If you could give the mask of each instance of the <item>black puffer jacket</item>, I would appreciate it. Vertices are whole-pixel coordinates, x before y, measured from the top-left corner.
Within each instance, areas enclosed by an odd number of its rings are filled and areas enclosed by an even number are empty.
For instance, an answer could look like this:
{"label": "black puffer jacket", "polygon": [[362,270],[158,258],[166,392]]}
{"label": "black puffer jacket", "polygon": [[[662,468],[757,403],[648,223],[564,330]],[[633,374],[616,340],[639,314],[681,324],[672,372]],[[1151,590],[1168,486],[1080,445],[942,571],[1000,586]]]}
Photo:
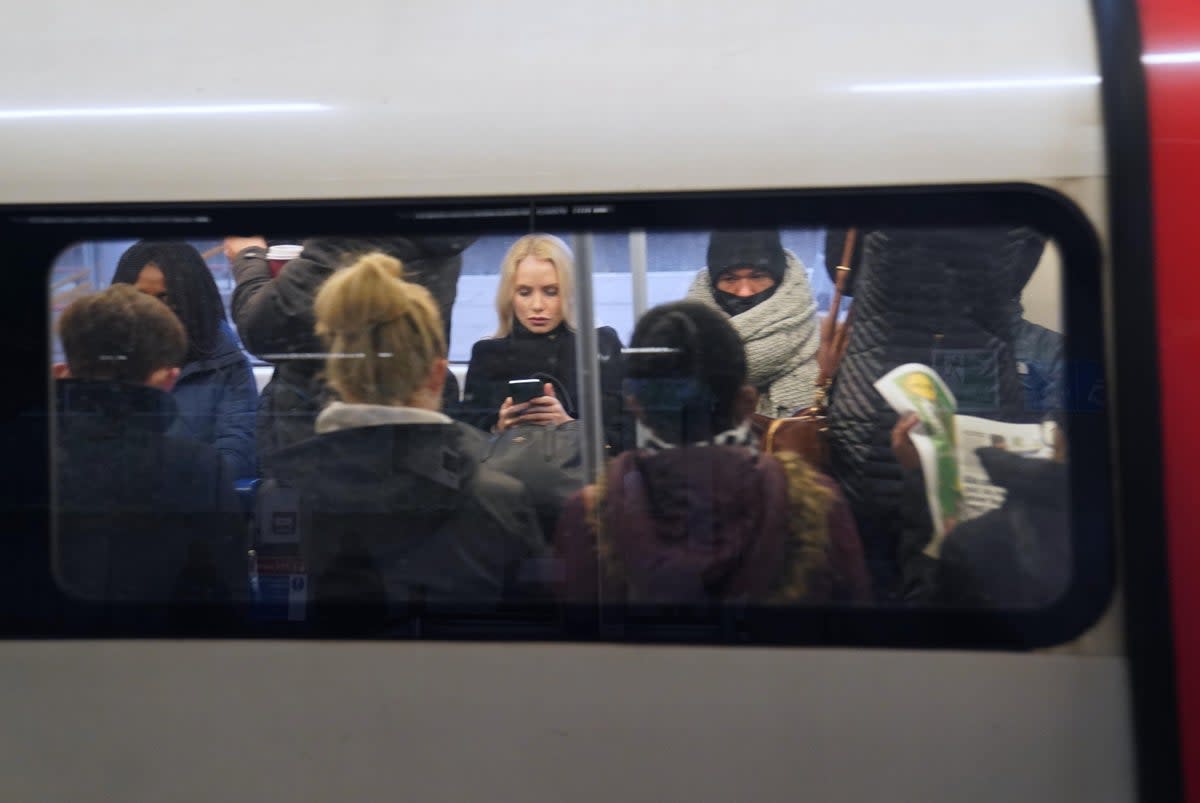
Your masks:
{"label": "black puffer jacket", "polygon": [[[542,535],[523,484],[479,466],[475,456],[481,445],[481,435],[459,423],[362,424],[351,420],[349,427],[328,431],[266,457],[267,480],[259,494],[266,500],[279,482],[299,490],[303,552],[312,580],[310,594],[316,620],[329,620],[349,611],[363,618],[357,625],[385,624],[389,612],[409,604],[491,606],[516,595],[522,573],[544,551]],[[324,430],[331,410],[344,419],[369,406],[339,405],[322,414],[321,425]]]}
{"label": "black puffer jacket", "polygon": [[[1067,588],[1074,568],[1071,554],[1067,464],[1027,458],[995,448],[978,449],[979,457],[993,482],[1008,492],[1001,507],[963,524],[950,533],[943,546],[935,599],[943,604],[974,607],[1037,608],[1052,604]],[[1104,561],[1104,549],[1098,549],[1094,555],[1083,556],[1090,562]]]}
{"label": "black puffer jacket", "polygon": [[1022,388],[1014,357],[1012,323],[1008,313],[1014,277],[1040,251],[1041,235],[1025,228],[957,228],[878,230],[866,232],[856,281],[852,332],[831,396],[829,436],[833,471],[855,513],[878,594],[893,593],[897,582],[897,553],[902,477],[889,445],[896,414],[872,386],[876,379],[907,361],[930,365],[941,375],[957,398],[960,412],[1004,420],[1022,418]]}
{"label": "black puffer jacket", "polygon": [[[259,358],[276,364],[275,373],[261,395],[258,411],[256,442],[260,458],[273,451],[298,442],[312,435],[314,419],[327,398],[324,385],[319,376],[324,360],[313,356],[324,349],[315,333],[313,302],[318,289],[333,272],[365,252],[380,251],[401,260],[405,268],[405,278],[427,287],[438,303],[449,335],[449,323],[462,261],[462,251],[473,242],[472,238],[436,238],[316,239],[305,241],[300,258],[290,261],[274,280],[262,249],[248,248],[236,257],[233,268],[237,285],[232,298],[233,317],[245,347]],[[458,389],[450,376],[443,394],[446,404],[456,402]]]}

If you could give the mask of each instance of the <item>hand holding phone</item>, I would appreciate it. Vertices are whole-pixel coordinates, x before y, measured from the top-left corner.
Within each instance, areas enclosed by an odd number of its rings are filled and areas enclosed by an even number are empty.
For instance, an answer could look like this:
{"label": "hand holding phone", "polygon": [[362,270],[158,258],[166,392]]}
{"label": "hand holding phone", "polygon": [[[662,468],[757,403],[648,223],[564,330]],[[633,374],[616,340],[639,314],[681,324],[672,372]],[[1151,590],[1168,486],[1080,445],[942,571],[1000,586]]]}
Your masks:
{"label": "hand holding phone", "polygon": [[533,399],[544,395],[542,381],[538,379],[519,379],[508,381],[510,393],[514,405],[528,403]]}

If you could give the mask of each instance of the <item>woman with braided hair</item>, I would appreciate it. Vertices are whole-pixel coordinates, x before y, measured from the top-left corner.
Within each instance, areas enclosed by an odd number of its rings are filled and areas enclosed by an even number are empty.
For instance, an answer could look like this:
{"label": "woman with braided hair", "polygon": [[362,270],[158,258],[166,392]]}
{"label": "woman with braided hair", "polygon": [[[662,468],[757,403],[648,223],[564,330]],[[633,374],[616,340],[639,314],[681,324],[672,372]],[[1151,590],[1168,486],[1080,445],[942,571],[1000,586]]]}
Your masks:
{"label": "woman with braided hair", "polygon": [[336,398],[316,416],[314,437],[264,456],[266,482],[259,497],[268,496],[277,488],[298,492],[302,550],[312,581],[309,591],[318,621],[353,616],[357,625],[384,624],[397,606],[462,604],[489,605],[512,597],[524,564],[542,552],[542,534],[523,485],[477,464],[484,435],[440,413],[447,370],[446,335],[437,304],[426,288],[403,280],[401,262],[383,253],[371,253],[332,275],[322,286],[314,302],[316,329],[327,351],[323,380]]}
{"label": "woman with braided hair", "polygon": [[638,419],[638,447],[615,458],[597,485],[587,487],[568,502],[555,537],[565,571],[561,595],[569,602],[706,603],[720,602],[773,604],[869,601],[869,584],[854,524],[835,485],[796,455],[771,456],[757,451],[747,420],[757,401],[757,392],[746,384],[746,356],[739,337],[724,315],[699,303],[683,301],[655,307],[638,322],[626,358],[626,393]]}
{"label": "woman with braided hair", "polygon": [[211,272],[198,250],[186,242],[140,241],[123,253],[114,272],[113,284],[127,284],[168,304],[186,329],[188,348],[179,376],[171,393],[179,412],[168,434],[213,445],[225,460],[236,479],[256,476],[255,435],[258,394],[251,367],[233,332]]}

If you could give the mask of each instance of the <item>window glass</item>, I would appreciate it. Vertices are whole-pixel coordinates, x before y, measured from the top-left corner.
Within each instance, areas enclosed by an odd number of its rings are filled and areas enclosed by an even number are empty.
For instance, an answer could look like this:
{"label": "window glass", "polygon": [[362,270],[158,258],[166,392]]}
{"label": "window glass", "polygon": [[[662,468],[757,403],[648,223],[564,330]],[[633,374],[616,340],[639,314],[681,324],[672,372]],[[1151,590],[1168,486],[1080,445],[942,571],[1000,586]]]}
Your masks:
{"label": "window glass", "polygon": [[[997,611],[1018,615],[1097,608],[1079,582],[1103,589],[1112,550],[1104,513],[1081,515],[1074,494],[1097,486],[1103,461],[1076,462],[1104,452],[1100,360],[1068,353],[1067,321],[1085,321],[1076,344],[1099,343],[1090,294],[1064,298],[1063,287],[1088,288],[1096,270],[1090,233],[1023,221],[846,225],[776,215],[761,226],[711,215],[642,228],[631,211],[624,225],[534,226],[533,233],[475,222],[364,238],[324,232],[229,242],[218,233],[81,240],[60,251],[50,271],[50,358],[55,375],[51,575],[56,588],[76,604],[143,614],[153,605],[172,629],[189,615],[202,627],[291,627],[295,633],[399,633],[413,622],[501,616],[567,634],[581,620],[587,628],[719,626],[730,611],[767,641],[837,620],[872,633],[872,610],[920,616]],[[264,246],[304,241],[305,257],[272,266]],[[794,613],[782,632],[772,615]]]}

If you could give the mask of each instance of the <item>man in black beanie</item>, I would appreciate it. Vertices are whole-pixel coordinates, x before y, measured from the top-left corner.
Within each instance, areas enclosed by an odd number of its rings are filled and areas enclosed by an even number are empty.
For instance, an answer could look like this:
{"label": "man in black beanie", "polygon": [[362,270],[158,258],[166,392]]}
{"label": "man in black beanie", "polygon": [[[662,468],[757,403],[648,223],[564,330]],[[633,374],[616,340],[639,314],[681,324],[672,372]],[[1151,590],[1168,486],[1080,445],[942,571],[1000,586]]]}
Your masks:
{"label": "man in black beanie", "polygon": [[812,403],[818,374],[816,357],[819,340],[816,311],[805,267],[797,257],[783,248],[778,231],[714,231],[709,242],[706,269],[699,272],[686,297],[723,312],[744,341],[748,360],[748,381],[758,389],[760,396],[757,412],[773,417],[785,416]]}
{"label": "man in black beanie", "polygon": [[741,232],[715,232],[711,237],[707,255],[707,264],[714,297],[718,305],[731,317],[738,315],[751,309],[771,297],[786,273],[787,261],[778,233],[774,232],[745,231]]}

